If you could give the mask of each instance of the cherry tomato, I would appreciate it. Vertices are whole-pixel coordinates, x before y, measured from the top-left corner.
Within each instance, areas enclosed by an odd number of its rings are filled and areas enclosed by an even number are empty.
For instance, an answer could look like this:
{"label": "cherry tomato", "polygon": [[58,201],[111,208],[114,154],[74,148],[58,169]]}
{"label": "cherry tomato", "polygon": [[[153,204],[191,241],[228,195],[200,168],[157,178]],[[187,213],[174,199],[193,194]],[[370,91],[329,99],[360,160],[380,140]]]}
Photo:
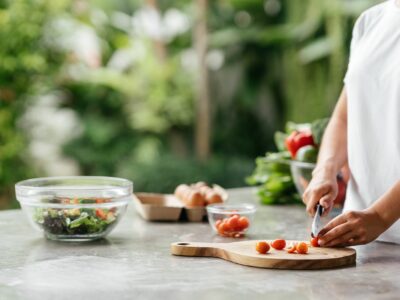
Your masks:
{"label": "cherry tomato", "polygon": [[239,219],[240,219],[237,215],[233,215],[235,216],[230,217],[227,222],[228,222],[232,230],[235,230],[239,228],[240,227],[239,224]]}
{"label": "cherry tomato", "polygon": [[222,220],[217,220],[215,223],[215,228],[216,226],[217,230],[222,222]]}
{"label": "cherry tomato", "polygon": [[302,242],[301,242],[297,244],[296,249],[299,254],[306,254],[308,251],[308,247],[306,243]]}
{"label": "cherry tomato", "polygon": [[224,232],[228,232],[232,231],[232,229],[228,221],[226,219],[220,226]]}
{"label": "cherry tomato", "polygon": [[238,223],[239,221],[239,225],[241,229],[242,230],[243,230],[249,227],[249,221],[247,217],[242,216],[242,217],[239,218]]}
{"label": "cherry tomato", "polygon": [[277,250],[281,250],[285,248],[286,246],[286,241],[283,239],[278,239],[274,241],[271,244],[272,247]]}
{"label": "cherry tomato", "polygon": [[318,243],[319,238],[317,237],[315,237],[311,239],[310,242],[313,247],[320,247]]}
{"label": "cherry tomato", "polygon": [[261,254],[265,254],[269,251],[270,247],[268,243],[264,241],[261,241],[256,243],[256,251]]}
{"label": "cherry tomato", "polygon": [[217,226],[218,233],[219,235],[224,236],[225,236],[225,233],[223,228],[223,224],[222,222],[219,226],[218,228]]}

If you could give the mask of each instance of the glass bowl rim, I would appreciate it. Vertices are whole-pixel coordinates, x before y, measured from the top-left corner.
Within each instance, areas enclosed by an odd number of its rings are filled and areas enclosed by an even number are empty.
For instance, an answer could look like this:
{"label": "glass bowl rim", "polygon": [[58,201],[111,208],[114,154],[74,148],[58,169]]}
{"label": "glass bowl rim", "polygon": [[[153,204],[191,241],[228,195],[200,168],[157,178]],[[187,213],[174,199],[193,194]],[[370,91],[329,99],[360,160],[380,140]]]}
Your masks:
{"label": "glass bowl rim", "polygon": [[297,167],[310,169],[314,169],[316,166],[316,164],[314,163],[304,162],[293,160],[292,160],[288,163],[293,167]]}
{"label": "glass bowl rim", "polygon": [[229,204],[223,204],[217,203],[219,204],[211,204],[206,207],[206,209],[208,213],[229,214],[229,215],[233,214],[232,210],[237,210],[237,213],[247,213],[252,214],[250,213],[255,213],[257,209],[255,205],[250,203]]}
{"label": "glass bowl rim", "polygon": [[[96,176],[55,176],[53,177],[42,177],[29,179],[21,181],[15,184],[16,198],[22,205],[43,207],[50,208],[91,208],[95,207],[100,208],[105,208],[120,205],[128,204],[129,200],[128,197],[132,195],[133,189],[133,184],[130,180],[118,177]],[[28,198],[33,196],[35,193],[56,191],[70,191],[99,191],[97,192],[113,191],[117,190],[121,192],[123,194],[116,197],[112,197],[109,202],[101,203],[57,203],[41,202]],[[56,184],[60,181],[66,181],[66,185],[70,181],[75,181],[77,180],[83,180],[82,184],[85,184],[85,180],[90,181],[92,180],[93,187],[89,187],[79,184],[71,184],[67,186]],[[39,182],[46,182],[51,184],[52,180],[55,184],[51,186],[47,185],[40,186],[35,184]],[[109,184],[103,183],[101,181],[109,181]],[[95,183],[97,179],[99,182]]]}
{"label": "glass bowl rim", "polygon": [[65,190],[79,188],[80,185],[76,185],[76,187],[63,187],[62,185],[58,186],[56,185],[51,187],[47,186],[40,186],[30,185],[28,184],[43,181],[47,181],[52,182],[50,181],[73,180],[85,179],[100,180],[111,180],[115,182],[123,183],[123,185],[108,186],[104,185],[103,188],[100,183],[98,187],[90,188],[84,187],[85,190],[109,190],[119,188],[132,188],[133,186],[132,181],[123,178],[106,176],[55,176],[51,177],[41,177],[28,179],[17,182],[15,185],[16,190]]}

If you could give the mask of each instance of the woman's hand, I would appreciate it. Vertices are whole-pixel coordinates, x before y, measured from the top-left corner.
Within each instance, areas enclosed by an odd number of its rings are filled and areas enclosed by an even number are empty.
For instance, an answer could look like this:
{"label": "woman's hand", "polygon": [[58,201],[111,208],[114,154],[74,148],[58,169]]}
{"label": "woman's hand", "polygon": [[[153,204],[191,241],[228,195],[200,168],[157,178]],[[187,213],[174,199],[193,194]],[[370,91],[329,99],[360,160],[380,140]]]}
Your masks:
{"label": "woman's hand", "polygon": [[315,213],[315,208],[318,203],[324,207],[324,215],[327,215],[333,207],[334,200],[336,199],[338,192],[338,187],[336,175],[336,172],[330,171],[326,168],[321,169],[317,168],[313,173],[313,177],[303,195],[303,201],[307,206],[306,210],[312,217]]}
{"label": "woman's hand", "polygon": [[327,224],[321,231],[319,235],[319,245],[326,247],[344,247],[348,246],[366,244],[374,240],[387,229],[385,222],[380,217],[372,208],[361,211],[351,211],[338,216]]}

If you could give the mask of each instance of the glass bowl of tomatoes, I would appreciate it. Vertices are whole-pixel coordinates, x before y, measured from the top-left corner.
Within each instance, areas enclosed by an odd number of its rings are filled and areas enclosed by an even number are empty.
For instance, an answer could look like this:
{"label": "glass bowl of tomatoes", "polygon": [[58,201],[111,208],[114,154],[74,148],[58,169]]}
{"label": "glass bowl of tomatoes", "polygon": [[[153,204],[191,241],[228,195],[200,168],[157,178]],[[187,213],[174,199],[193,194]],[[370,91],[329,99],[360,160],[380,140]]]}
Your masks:
{"label": "glass bowl of tomatoes", "polygon": [[212,228],[215,232],[221,236],[225,237],[229,237],[238,238],[243,236],[250,228],[253,221],[256,210],[255,204],[245,204],[216,204],[210,205],[206,207],[209,223]]}
{"label": "glass bowl of tomatoes", "polygon": [[132,196],[133,188],[132,182],[123,178],[88,176],[72,176],[68,177],[53,177],[29,179],[16,184],[16,196],[33,227],[43,232],[47,239],[62,241],[88,241],[105,237],[117,224],[121,219]]}

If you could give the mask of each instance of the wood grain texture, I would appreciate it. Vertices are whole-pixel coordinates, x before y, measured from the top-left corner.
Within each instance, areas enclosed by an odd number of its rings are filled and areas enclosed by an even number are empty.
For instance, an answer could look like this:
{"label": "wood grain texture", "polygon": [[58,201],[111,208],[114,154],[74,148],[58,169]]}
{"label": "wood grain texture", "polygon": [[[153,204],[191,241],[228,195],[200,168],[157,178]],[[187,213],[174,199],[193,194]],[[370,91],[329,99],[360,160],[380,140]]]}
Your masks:
{"label": "wood grain texture", "polygon": [[[171,244],[171,254],[179,256],[202,257],[214,257],[219,258],[239,264],[249,266],[261,268],[280,269],[307,270],[317,270],[343,267],[355,265],[356,259],[356,251],[351,248],[322,248],[309,247],[309,252],[306,254],[290,254],[283,250],[276,250],[272,248],[267,254],[260,254],[255,250],[255,246],[258,241],[248,241],[228,243],[175,243]],[[289,245],[294,242],[299,241],[287,241]]]}

